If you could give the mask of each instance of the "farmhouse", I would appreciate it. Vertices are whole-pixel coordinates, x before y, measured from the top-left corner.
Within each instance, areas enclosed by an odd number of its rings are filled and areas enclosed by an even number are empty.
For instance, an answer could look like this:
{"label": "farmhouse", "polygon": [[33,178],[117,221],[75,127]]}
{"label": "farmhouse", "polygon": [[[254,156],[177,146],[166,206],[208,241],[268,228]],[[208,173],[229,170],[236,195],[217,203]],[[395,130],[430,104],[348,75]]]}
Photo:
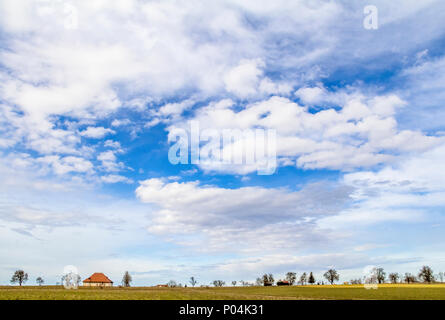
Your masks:
{"label": "farmhouse", "polygon": [[289,281],[285,280],[280,280],[277,282],[277,286],[288,286],[290,285]]}
{"label": "farmhouse", "polygon": [[102,273],[95,273],[83,281],[83,286],[95,286],[106,287],[110,287],[114,284],[113,283],[107,276]]}

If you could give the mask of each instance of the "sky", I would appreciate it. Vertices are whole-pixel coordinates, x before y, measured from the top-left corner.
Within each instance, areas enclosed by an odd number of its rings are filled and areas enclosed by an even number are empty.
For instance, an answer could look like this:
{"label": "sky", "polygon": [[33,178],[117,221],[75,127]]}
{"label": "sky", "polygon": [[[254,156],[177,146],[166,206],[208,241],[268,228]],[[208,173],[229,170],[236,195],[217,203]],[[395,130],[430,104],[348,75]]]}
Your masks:
{"label": "sky", "polygon": [[[445,28],[445,2],[436,0],[314,1],[177,1],[107,0],[81,1],[47,0],[24,1],[0,0],[0,284],[8,284],[15,269],[24,269],[29,275],[28,285],[41,275],[49,285],[59,281],[65,266],[74,265],[83,279],[95,272],[103,272],[117,284],[128,269],[135,285],[157,285],[172,280],[185,284],[193,275],[202,286],[216,279],[253,281],[266,272],[280,279],[288,272],[313,272],[319,282],[327,268],[337,268],[342,282],[361,277],[368,266],[380,266],[388,272],[417,273],[422,265],[430,265],[435,273],[445,270],[445,210]],[[175,144],[175,130],[181,129],[188,134],[190,122],[198,123],[201,130],[273,130],[276,136],[276,168],[272,174],[259,174],[256,165],[208,163],[173,164],[168,153]],[[376,28],[370,28],[364,8],[371,4],[377,9]]]}

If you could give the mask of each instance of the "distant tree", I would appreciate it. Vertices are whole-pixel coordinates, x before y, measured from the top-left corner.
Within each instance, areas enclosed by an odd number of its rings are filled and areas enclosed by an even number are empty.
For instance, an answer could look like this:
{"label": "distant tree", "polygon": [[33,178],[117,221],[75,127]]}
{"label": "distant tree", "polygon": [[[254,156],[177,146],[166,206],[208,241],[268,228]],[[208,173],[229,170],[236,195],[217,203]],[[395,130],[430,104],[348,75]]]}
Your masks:
{"label": "distant tree", "polygon": [[360,284],[362,284],[362,280],[360,278],[358,279],[354,279],[350,280],[350,283],[355,285]]}
{"label": "distant tree", "polygon": [[236,286],[237,282],[238,281],[232,281],[232,286]]}
{"label": "distant tree", "polygon": [[214,286],[217,287],[221,287],[225,285],[225,282],[221,280],[214,280],[213,283]]}
{"label": "distant tree", "polygon": [[444,278],[444,272],[439,272],[438,275],[438,279],[441,281],[439,282],[443,282]]}
{"label": "distant tree", "polygon": [[189,279],[191,280],[189,281],[192,286],[192,287],[196,287],[195,286],[198,282],[193,276]]}
{"label": "distant tree", "polygon": [[12,283],[19,283],[20,286],[28,280],[28,274],[26,273],[22,270],[16,270],[12,277],[10,281]]}
{"label": "distant tree", "polygon": [[395,284],[396,283],[397,283],[400,277],[398,273],[390,273],[388,276],[389,279],[391,283]]}
{"label": "distant tree", "polygon": [[300,277],[299,282],[301,285],[305,285],[307,281],[307,275],[305,271]]}
{"label": "distant tree", "polygon": [[36,282],[40,287],[44,282],[44,281],[42,277],[38,277],[37,279],[36,277]]}
{"label": "distant tree", "polygon": [[404,282],[408,283],[408,284],[416,282],[416,277],[410,273],[405,273],[404,280]]}
{"label": "distant tree", "polygon": [[176,282],[177,281],[171,280],[167,283],[167,285],[168,287],[173,288],[178,286]]}
{"label": "distant tree", "polygon": [[419,279],[423,280],[423,282],[425,282],[430,283],[434,281],[433,270],[428,266],[423,266],[420,271],[418,275]]}
{"label": "distant tree", "polygon": [[308,279],[308,283],[312,285],[315,283],[315,279],[312,272],[311,271]]}
{"label": "distant tree", "polygon": [[381,284],[385,282],[386,273],[385,273],[383,268],[375,268],[374,270],[375,274],[375,278],[376,278],[378,283]]}
{"label": "distant tree", "polygon": [[125,287],[129,287],[131,286],[132,278],[128,271],[127,270],[124,274],[124,275],[122,279],[122,286]]}
{"label": "distant tree", "polygon": [[[256,280],[255,285],[259,286],[264,285],[264,283],[263,279],[258,277]],[[243,285],[244,287],[244,283],[243,281]]]}
{"label": "distant tree", "polygon": [[75,282],[77,285],[78,287],[80,285],[82,281],[80,275],[77,274],[75,277]]}
{"label": "distant tree", "polygon": [[339,275],[338,272],[334,269],[329,269],[323,276],[329,281],[331,285],[336,281],[340,280],[339,279]]}
{"label": "distant tree", "polygon": [[268,285],[273,285],[275,281],[273,276],[274,275],[270,273],[268,274],[264,274],[262,278],[262,281],[263,285],[267,286]]}
{"label": "distant tree", "polygon": [[290,285],[294,285],[294,284],[296,280],[296,273],[294,272],[287,272],[286,276],[286,280],[288,281]]}

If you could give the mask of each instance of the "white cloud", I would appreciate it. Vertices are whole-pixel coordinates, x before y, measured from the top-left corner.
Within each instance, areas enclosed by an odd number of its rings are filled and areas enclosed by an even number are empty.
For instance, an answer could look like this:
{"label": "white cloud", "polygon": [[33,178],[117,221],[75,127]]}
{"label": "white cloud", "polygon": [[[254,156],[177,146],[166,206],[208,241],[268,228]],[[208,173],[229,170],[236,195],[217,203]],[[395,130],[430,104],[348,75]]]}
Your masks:
{"label": "white cloud", "polygon": [[237,189],[229,189],[212,186],[202,186],[197,182],[171,182],[160,179],[151,179],[141,182],[136,191],[137,197],[143,202],[153,204],[158,210],[153,212],[148,231],[167,237],[175,235],[185,236],[175,240],[184,245],[196,245],[203,237],[207,239],[207,246],[201,250],[226,250],[236,243],[245,243],[239,250],[278,250],[297,246],[315,239],[333,236],[328,232],[324,233],[312,227],[309,218],[320,217],[337,213],[349,198],[350,189],[328,184],[322,184],[310,185],[301,191],[295,192],[284,189],[280,189],[257,187],[248,187]]}
{"label": "white cloud", "polygon": [[115,151],[109,150],[101,153],[97,156],[97,160],[101,161],[101,169],[105,170],[107,172],[116,172],[121,170],[125,168],[125,166],[122,162],[118,162],[115,153]]}
{"label": "white cloud", "polygon": [[257,93],[257,88],[259,84],[260,78],[263,74],[261,69],[264,63],[260,61],[256,60],[250,61],[242,61],[240,64],[229,71],[227,73],[224,77],[224,81],[225,85],[227,91],[233,93],[241,98],[245,98],[253,95]]}
{"label": "white cloud", "polygon": [[325,100],[325,97],[326,93],[324,89],[325,88],[315,87],[304,87],[306,88],[301,88],[296,91],[295,95],[301,99],[303,103],[310,104],[314,104],[319,103]]}
{"label": "white cloud", "polygon": [[89,127],[85,130],[80,132],[80,135],[89,138],[100,139],[104,137],[109,134],[113,134],[116,132],[112,130],[107,128],[101,127]]}
{"label": "white cloud", "polygon": [[46,156],[37,159],[38,162],[44,163],[50,165],[56,174],[63,175],[72,172],[79,172],[83,173],[88,172],[92,172],[93,166],[91,162],[82,158],[70,156],[65,157],[61,158],[58,156]]}
{"label": "white cloud", "polygon": [[123,152],[123,148],[122,150],[120,142],[111,140],[107,140],[104,142],[104,146],[107,147],[109,147],[114,149],[118,151],[119,152]]}
{"label": "white cloud", "polygon": [[116,119],[112,121],[111,125],[114,127],[118,127],[127,125],[131,123],[132,122],[128,119]]}
{"label": "white cloud", "polygon": [[117,183],[121,182],[130,184],[134,183],[132,182],[134,181],[124,176],[118,175],[113,175],[113,174],[111,175],[101,176],[101,180],[104,182],[109,183]]}
{"label": "white cloud", "polygon": [[366,226],[388,221],[405,222],[423,222],[436,219],[428,213],[445,208],[445,187],[443,183],[445,179],[445,166],[443,160],[445,153],[445,146],[442,145],[420,155],[413,155],[404,159],[398,163],[391,166],[386,166],[376,172],[368,171],[349,173],[344,176],[344,184],[352,187],[355,191],[350,195],[355,200],[355,205],[335,216],[321,219],[318,223],[321,227],[328,227],[348,229],[352,226]]}
{"label": "white cloud", "polygon": [[[404,106],[405,102],[395,95],[367,97],[353,93],[350,95],[342,94],[342,104],[340,109],[328,108],[314,112],[286,98],[276,97],[250,104],[238,111],[232,101],[224,100],[196,110],[192,119],[198,122],[201,130],[209,128],[221,131],[227,129],[248,129],[261,128],[277,130],[277,157],[282,157],[287,161],[279,161],[282,165],[296,161],[296,166],[307,169],[319,169],[324,168],[342,170],[371,167],[380,164],[391,162],[397,157],[405,153],[426,151],[443,142],[443,137],[428,136],[419,131],[407,130],[399,130],[395,115],[396,111]],[[214,171],[231,171],[244,174],[257,170],[256,166],[238,165],[224,166],[201,163],[203,169]],[[188,128],[187,118],[173,123],[169,128],[170,131],[177,127]],[[245,152],[242,148],[236,147],[235,152]],[[336,94],[333,99],[339,99]]]}

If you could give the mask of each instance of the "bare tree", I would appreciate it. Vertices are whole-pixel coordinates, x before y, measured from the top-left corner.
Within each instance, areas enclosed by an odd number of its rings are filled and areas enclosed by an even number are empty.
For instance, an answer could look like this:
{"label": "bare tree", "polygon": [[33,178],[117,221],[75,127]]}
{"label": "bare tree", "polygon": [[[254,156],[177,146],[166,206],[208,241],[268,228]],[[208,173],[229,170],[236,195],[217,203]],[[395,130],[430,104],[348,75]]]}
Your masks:
{"label": "bare tree", "polygon": [[168,287],[173,288],[178,286],[176,282],[177,281],[171,280],[167,283],[167,285]]}
{"label": "bare tree", "polygon": [[296,273],[294,272],[288,272],[286,275],[286,279],[289,283],[290,285],[294,285],[294,284],[296,280]]}
{"label": "bare tree", "polygon": [[[258,286],[264,285],[263,279],[258,277],[256,280],[255,284]],[[244,283],[243,284],[244,286]]]}
{"label": "bare tree", "polygon": [[269,273],[271,274],[264,274],[262,278],[262,282],[264,286],[271,286],[273,285],[275,281],[273,275],[273,274]]}
{"label": "bare tree", "polygon": [[404,280],[404,282],[408,283],[408,284],[416,282],[416,277],[410,273],[405,273]]}
{"label": "bare tree", "polygon": [[334,269],[330,269],[323,275],[331,284],[331,286],[334,282],[339,280],[339,276],[338,272]]}
{"label": "bare tree", "polygon": [[237,282],[238,281],[232,281],[232,286],[236,286]]}
{"label": "bare tree", "polygon": [[122,282],[122,286],[125,287],[130,287],[132,280],[132,278],[128,271],[126,271],[123,277]]}
{"label": "bare tree", "polygon": [[355,285],[360,284],[362,284],[362,280],[360,278],[358,279],[352,279],[351,278],[350,283]]}
{"label": "bare tree", "polygon": [[374,270],[375,274],[375,278],[376,278],[379,284],[381,284],[385,282],[385,279],[386,273],[385,273],[383,268],[375,268]]}
{"label": "bare tree", "polygon": [[439,278],[441,283],[442,283],[444,279],[444,272],[439,272],[438,275],[438,280]]}
{"label": "bare tree", "polygon": [[20,286],[28,280],[28,274],[26,273],[22,270],[16,270],[12,277],[10,281],[12,283],[19,283]]}
{"label": "bare tree", "polygon": [[217,287],[221,287],[225,285],[225,282],[221,280],[214,280],[213,283],[214,286]]}
{"label": "bare tree", "polygon": [[302,285],[305,285],[307,281],[307,275],[305,271],[300,277],[299,283]]}
{"label": "bare tree", "polygon": [[433,270],[428,266],[423,266],[420,271],[418,275],[418,277],[424,281],[425,282],[430,283],[434,281]]}
{"label": "bare tree", "polygon": [[400,277],[398,273],[390,273],[388,276],[389,279],[391,283],[395,284],[396,283],[397,283]]}
{"label": "bare tree", "polygon": [[36,282],[40,287],[44,282],[44,281],[42,277],[38,277],[37,279],[36,277]]}
{"label": "bare tree", "polygon": [[199,282],[193,277],[194,276],[190,277],[190,281],[189,281],[192,286],[192,287],[196,287],[194,286]]}

